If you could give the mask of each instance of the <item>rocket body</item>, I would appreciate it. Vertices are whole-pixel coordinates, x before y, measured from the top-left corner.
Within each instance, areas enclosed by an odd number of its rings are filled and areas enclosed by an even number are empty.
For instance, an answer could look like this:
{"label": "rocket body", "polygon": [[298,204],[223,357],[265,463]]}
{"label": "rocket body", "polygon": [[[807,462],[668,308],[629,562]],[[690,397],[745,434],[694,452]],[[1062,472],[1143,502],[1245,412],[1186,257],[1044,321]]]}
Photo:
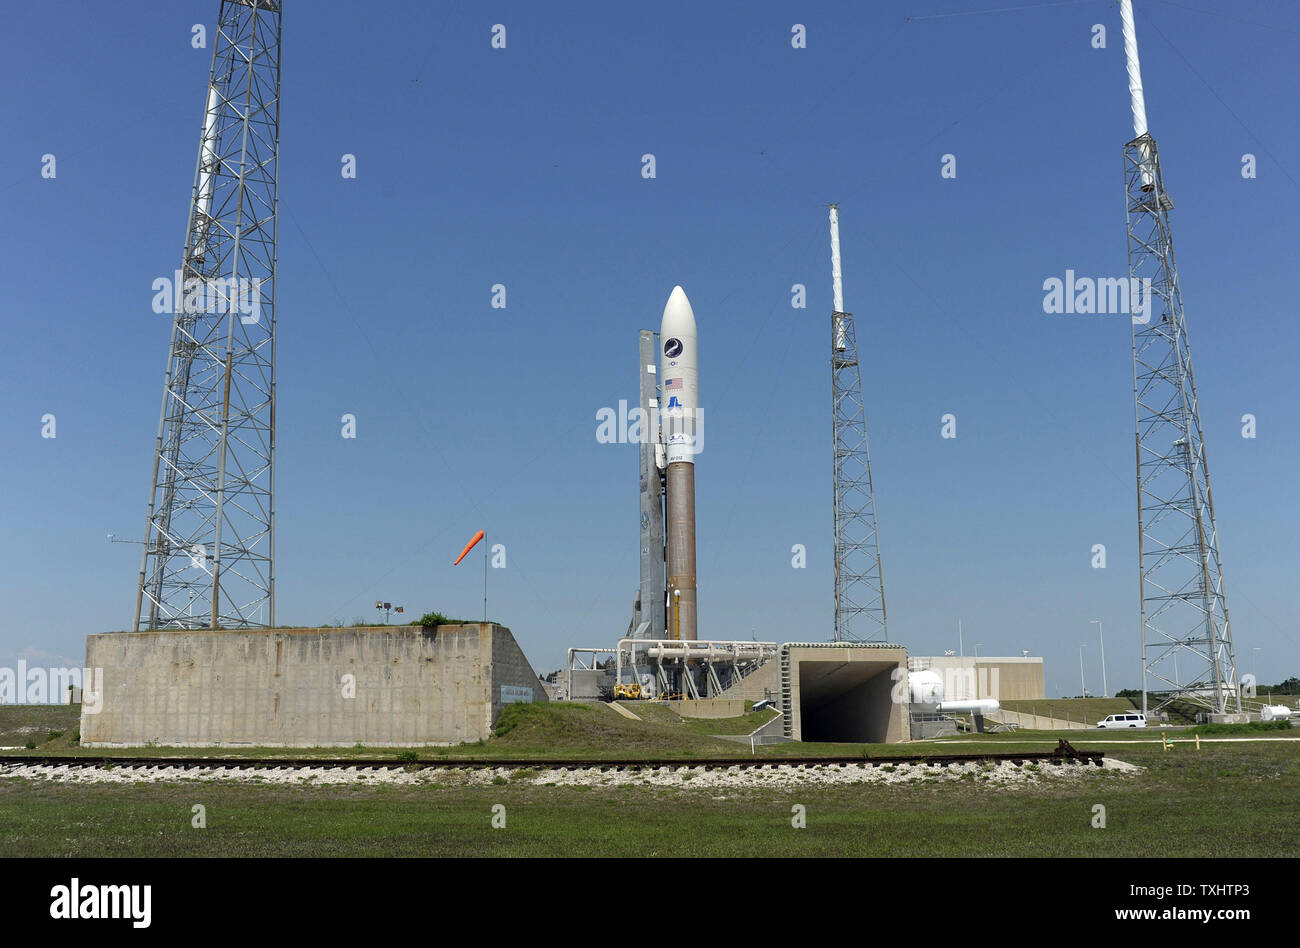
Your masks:
{"label": "rocket body", "polygon": [[[1135,140],[1148,133],[1147,117],[1137,44],[1132,0],[1120,0],[1121,24],[1129,86]],[[1149,146],[1144,143],[1140,147],[1142,186],[1144,192],[1154,189],[1154,172],[1152,166]]]}
{"label": "rocket body", "polygon": [[667,624],[673,639],[697,640],[696,543],[694,460],[699,446],[698,361],[697,333],[693,310],[682,288],[675,286],[665,307],[660,328],[660,416],[661,432],[666,451],[665,492],[666,496]]}

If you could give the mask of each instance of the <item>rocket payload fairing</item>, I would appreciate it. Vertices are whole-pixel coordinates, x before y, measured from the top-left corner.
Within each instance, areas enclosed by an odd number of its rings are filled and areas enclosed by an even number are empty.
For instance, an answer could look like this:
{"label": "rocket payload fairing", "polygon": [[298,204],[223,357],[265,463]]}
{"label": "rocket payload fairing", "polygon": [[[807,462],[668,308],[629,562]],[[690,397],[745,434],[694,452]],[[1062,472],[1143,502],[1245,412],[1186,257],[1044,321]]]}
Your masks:
{"label": "rocket payload fairing", "polygon": [[660,327],[661,353],[661,425],[667,452],[667,465],[680,462],[693,464],[696,447],[698,404],[698,356],[696,323],[691,305],[681,286],[675,286],[665,306]]}
{"label": "rocket payload fairing", "polygon": [[[1120,0],[1121,24],[1129,86],[1135,140],[1148,133],[1148,127],[1133,11],[1132,0]],[[1154,172],[1152,168],[1149,146],[1144,143],[1140,148],[1142,183],[1142,191],[1151,191],[1154,187]]]}
{"label": "rocket payload fairing", "polygon": [[681,286],[675,286],[664,309],[660,331],[660,426],[666,451],[665,500],[667,607],[667,624],[673,639],[697,640],[696,531],[695,506],[694,458],[699,449],[698,349],[696,323],[691,305]]}

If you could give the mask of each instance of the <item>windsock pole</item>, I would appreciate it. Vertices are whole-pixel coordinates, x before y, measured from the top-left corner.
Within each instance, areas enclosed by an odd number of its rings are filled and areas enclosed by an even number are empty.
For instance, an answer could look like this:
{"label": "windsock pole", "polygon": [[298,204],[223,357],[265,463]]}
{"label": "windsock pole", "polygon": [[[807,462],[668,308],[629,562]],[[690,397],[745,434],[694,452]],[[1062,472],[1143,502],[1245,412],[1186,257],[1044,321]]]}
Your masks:
{"label": "windsock pole", "polygon": [[487,623],[487,594],[488,572],[488,546],[485,541],[485,530],[479,530],[471,539],[452,565],[458,565],[479,542],[484,542],[484,570],[483,623]]}

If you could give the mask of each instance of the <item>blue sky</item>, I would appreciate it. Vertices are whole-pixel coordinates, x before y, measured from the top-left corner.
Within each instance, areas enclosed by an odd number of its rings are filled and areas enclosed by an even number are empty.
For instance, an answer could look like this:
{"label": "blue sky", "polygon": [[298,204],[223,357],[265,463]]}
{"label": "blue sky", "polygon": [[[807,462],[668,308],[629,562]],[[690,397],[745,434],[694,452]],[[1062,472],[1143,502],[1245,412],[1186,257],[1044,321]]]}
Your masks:
{"label": "blue sky", "polygon": [[[1124,318],[1044,315],[1042,281],[1065,274],[1126,276],[1121,146],[1132,137],[1117,6],[1104,0],[957,17],[998,3],[930,0],[861,4],[528,5],[290,3],[284,23],[280,188],[277,617],[295,625],[374,617],[375,598],[472,617],[481,610],[481,563],[450,564],[475,529],[507,547],[507,568],[491,571],[490,613],[511,627],[540,672],[560,665],[567,645],[611,644],[626,628],[638,579],[636,448],[596,443],[597,411],[635,397],[637,329],[655,328],[672,285],[684,285],[698,318],[707,443],[697,466],[700,637],[826,640],[832,623],[828,201],[840,202],[846,305],[857,317],[892,637],[920,655],[955,647],[960,616],[968,652],[1044,655],[1048,694],[1078,694],[1078,646],[1084,642],[1089,691],[1101,690],[1094,618],[1104,619],[1110,689],[1139,682],[1130,334]],[[0,357],[0,661],[79,662],[86,634],[128,626],[140,551],[105,537],[141,537],[169,326],[150,306],[152,281],[178,266],[211,53],[190,48],[191,24],[215,21],[216,0],[126,6],[68,2],[14,7],[0,77],[5,346]],[[1296,609],[1297,437],[1293,274],[1299,199],[1300,12],[1287,4],[1154,2],[1137,4],[1150,127],[1161,148],[1207,440],[1239,665],[1267,682],[1299,673]],[[958,438],[940,439],[942,414],[957,415]],[[807,285],[807,309],[790,307],[793,283]],[[506,24],[507,48],[490,48],[492,24]],[[1242,414],[1257,415],[1258,437],[1241,438]],[[807,26],[807,49],[791,48],[792,24]],[[340,437],[342,414],[356,414],[357,438]],[[1107,569],[1091,568],[1094,543],[1107,545]],[[42,414],[57,416],[57,438],[41,438]],[[341,155],[356,155],[357,178],[341,178]],[[1258,178],[1242,179],[1244,153],[1257,155]],[[489,306],[494,283],[507,286],[506,309]],[[795,543],[808,547],[807,569],[790,567]],[[57,156],[57,178],[40,177],[44,153]],[[956,156],[957,178],[940,178],[942,155]],[[1108,28],[1106,49],[1091,47],[1093,23]],[[656,178],[640,176],[644,153],[656,155]]]}

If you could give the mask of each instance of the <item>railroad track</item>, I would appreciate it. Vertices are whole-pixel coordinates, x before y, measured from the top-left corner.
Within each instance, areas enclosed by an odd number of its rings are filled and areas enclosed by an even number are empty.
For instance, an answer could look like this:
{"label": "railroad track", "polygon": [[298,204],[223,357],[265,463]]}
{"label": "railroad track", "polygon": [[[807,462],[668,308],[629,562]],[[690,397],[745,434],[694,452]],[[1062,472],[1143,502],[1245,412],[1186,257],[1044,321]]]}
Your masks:
{"label": "railroad track", "polygon": [[735,768],[754,770],[794,767],[804,769],[827,767],[874,767],[914,763],[936,768],[974,762],[994,762],[1103,765],[1104,751],[1078,751],[1063,740],[1055,750],[1045,752],[837,757],[644,759],[640,760],[578,759],[474,759],[434,758],[409,760],[399,757],[375,758],[312,758],[269,757],[257,758],[211,757],[161,757],[10,755],[0,756],[0,766],[63,766],[85,768],[103,767],[142,769],[163,767],[183,769],[266,769],[449,770],[518,769],[629,771],[695,769],[714,770]]}

